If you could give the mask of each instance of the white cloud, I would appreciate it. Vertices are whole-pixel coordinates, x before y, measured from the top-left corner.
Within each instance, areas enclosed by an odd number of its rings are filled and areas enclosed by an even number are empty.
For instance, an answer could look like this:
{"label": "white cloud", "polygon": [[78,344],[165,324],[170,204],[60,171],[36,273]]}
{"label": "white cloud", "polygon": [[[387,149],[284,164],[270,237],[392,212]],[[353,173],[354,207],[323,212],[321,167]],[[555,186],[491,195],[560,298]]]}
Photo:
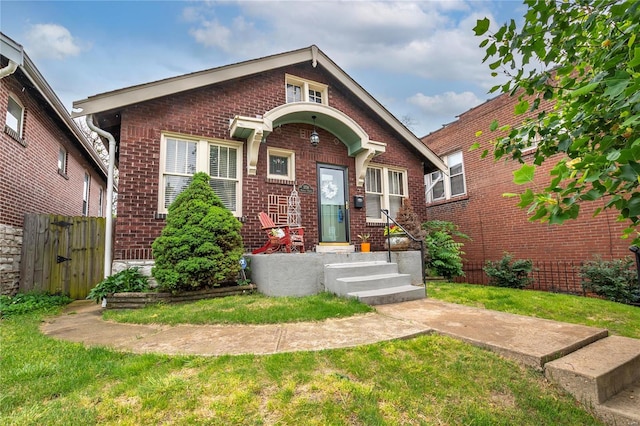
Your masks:
{"label": "white cloud", "polygon": [[34,24],[28,31],[26,35],[26,45],[27,51],[32,57],[42,58],[63,59],[70,56],[76,56],[83,50],[77,40],[73,37],[68,29],[60,25],[54,24]]}
{"label": "white cloud", "polygon": [[442,116],[454,116],[459,115],[471,108],[478,105],[484,101],[473,93],[469,91],[458,93],[449,91],[433,96],[428,96],[421,93],[418,93],[407,99],[407,102],[418,107],[420,111],[426,114],[430,114]]}

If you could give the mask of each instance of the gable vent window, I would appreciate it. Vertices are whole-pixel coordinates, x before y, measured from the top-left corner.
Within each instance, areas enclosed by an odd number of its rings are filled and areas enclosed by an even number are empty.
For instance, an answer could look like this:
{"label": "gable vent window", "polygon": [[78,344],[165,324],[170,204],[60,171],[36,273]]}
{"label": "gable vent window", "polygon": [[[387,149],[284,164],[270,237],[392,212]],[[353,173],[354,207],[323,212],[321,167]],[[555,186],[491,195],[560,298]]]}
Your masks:
{"label": "gable vent window", "polygon": [[286,103],[303,102],[308,102],[328,105],[328,85],[323,84],[300,78],[290,75],[285,75],[286,85]]}

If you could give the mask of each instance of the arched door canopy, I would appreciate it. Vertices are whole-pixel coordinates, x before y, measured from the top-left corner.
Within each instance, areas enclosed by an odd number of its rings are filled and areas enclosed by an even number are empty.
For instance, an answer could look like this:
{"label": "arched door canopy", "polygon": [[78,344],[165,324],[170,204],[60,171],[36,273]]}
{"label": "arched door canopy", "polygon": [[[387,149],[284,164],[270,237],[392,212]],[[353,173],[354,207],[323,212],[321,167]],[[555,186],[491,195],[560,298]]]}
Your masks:
{"label": "arched door canopy", "polygon": [[[296,102],[282,105],[268,111],[261,117],[252,117],[236,116],[232,121],[230,127],[231,136],[247,140],[247,170],[249,175],[255,175],[260,143],[277,127],[285,124],[300,123],[312,124],[331,133],[347,147],[349,156],[355,157],[357,185],[363,186],[367,166],[373,157],[384,152],[387,144],[370,140],[368,134],[351,118],[337,109],[321,104],[302,102]],[[315,124],[311,116],[316,116]]]}

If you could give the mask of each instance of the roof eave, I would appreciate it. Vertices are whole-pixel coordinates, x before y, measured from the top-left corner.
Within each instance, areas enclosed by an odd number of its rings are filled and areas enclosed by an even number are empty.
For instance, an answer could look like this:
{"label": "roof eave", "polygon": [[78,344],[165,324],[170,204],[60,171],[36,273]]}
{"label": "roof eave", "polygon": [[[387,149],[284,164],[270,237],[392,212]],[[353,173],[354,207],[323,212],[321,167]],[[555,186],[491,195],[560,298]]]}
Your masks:
{"label": "roof eave", "polygon": [[106,181],[107,171],[106,167],[91,144],[87,140],[82,132],[66,110],[61,102],[55,93],[40,73],[26,53],[24,53],[23,60],[23,64],[20,68],[26,76],[49,104],[55,112],[60,120],[68,129],[73,134],[80,145],[91,158],[98,171],[102,173]]}

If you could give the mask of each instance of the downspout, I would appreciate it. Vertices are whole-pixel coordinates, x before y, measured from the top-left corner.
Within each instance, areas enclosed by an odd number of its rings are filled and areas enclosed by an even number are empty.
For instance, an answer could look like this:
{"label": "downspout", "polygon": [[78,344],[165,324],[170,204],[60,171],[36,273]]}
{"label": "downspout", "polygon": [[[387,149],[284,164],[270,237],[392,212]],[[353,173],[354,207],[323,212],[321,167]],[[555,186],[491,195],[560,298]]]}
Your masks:
{"label": "downspout", "polygon": [[0,79],[4,78],[5,77],[14,73],[18,66],[18,64],[10,60],[7,66],[1,69],[0,70]]}
{"label": "downspout", "polygon": [[115,155],[116,145],[115,138],[109,133],[95,126],[92,113],[86,117],[86,122],[89,128],[100,136],[106,138],[109,142],[108,152],[109,154],[108,168],[107,185],[107,197],[105,243],[104,268],[104,278],[111,276],[112,258],[113,228],[113,196],[114,174]]}

